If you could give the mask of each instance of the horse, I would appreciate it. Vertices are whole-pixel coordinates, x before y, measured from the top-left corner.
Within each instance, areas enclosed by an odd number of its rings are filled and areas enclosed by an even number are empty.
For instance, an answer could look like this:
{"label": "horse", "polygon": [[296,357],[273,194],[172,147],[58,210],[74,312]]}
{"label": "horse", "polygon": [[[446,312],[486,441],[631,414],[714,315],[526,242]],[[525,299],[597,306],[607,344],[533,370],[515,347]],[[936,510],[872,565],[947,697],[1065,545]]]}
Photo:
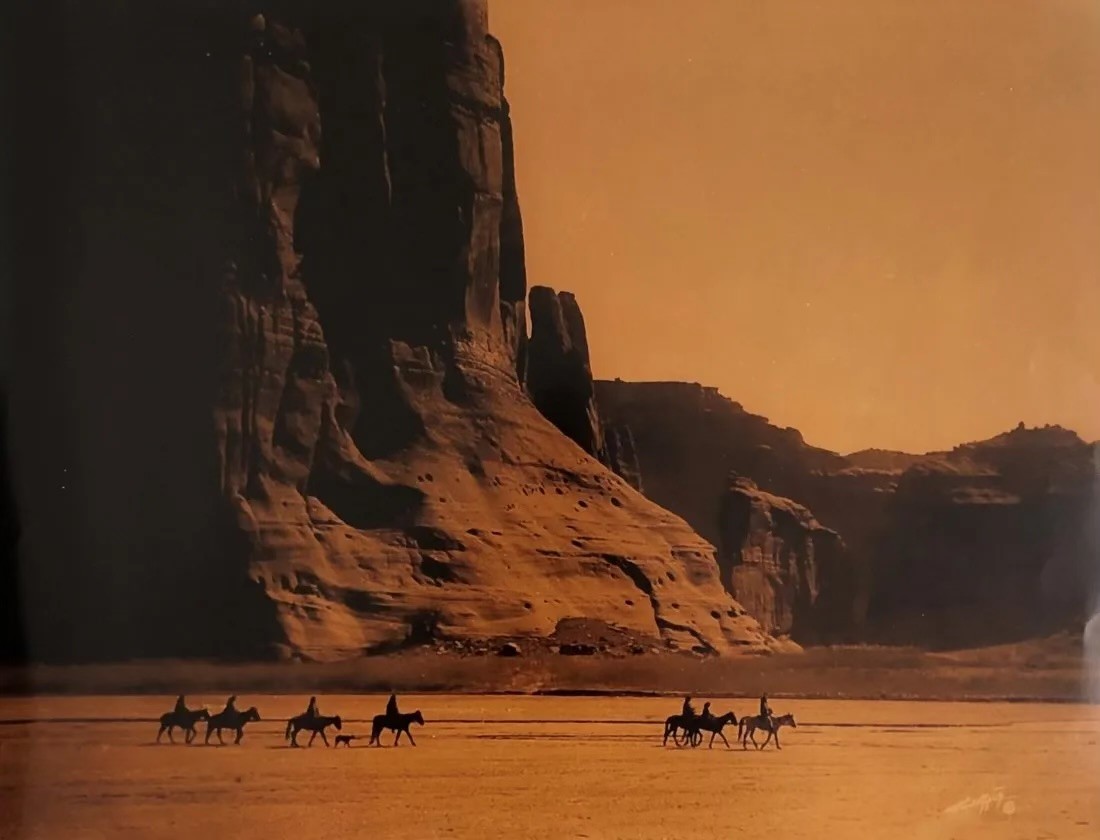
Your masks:
{"label": "horse", "polygon": [[195,728],[196,723],[201,720],[209,720],[209,712],[205,709],[195,709],[197,710],[172,711],[160,716],[160,726],[157,737],[155,742],[160,743],[162,734],[167,731],[171,743],[175,744],[172,732],[177,727],[185,730],[185,743],[190,744],[197,734]]}
{"label": "horse", "polygon": [[338,730],[342,730],[342,722],[340,716],[313,716],[302,714],[288,720],[285,734],[285,738],[290,740],[292,746],[297,747],[297,735],[302,730],[309,730],[312,734],[306,746],[311,746],[316,736],[320,734],[326,746],[330,746],[324,731],[328,726],[333,726]]}
{"label": "horse", "polygon": [[667,745],[667,739],[671,736],[678,747],[682,745],[676,733],[678,729],[683,730],[685,737],[685,742],[691,743],[698,734],[698,728],[695,724],[699,721],[699,716],[689,716],[678,714],[667,717],[665,724],[662,745]]}
{"label": "horse", "polygon": [[[734,712],[730,711],[719,717],[711,716],[695,718],[692,735],[692,746],[697,746],[701,741],[701,731],[711,732],[711,737],[707,748],[712,748],[715,736],[721,737],[726,746],[731,748],[722,731],[727,724],[738,725],[738,720]],[[698,740],[694,740],[694,736],[698,736]]]}
{"label": "horse", "polygon": [[402,734],[406,735],[413,746],[417,746],[410,732],[411,723],[415,722],[423,726],[424,722],[421,712],[418,710],[411,713],[399,713],[391,717],[385,714],[378,715],[373,718],[372,733],[368,745],[374,744],[381,747],[380,734],[384,729],[388,729],[396,733],[394,744],[396,746]]}
{"label": "horse", "polygon": [[246,723],[253,721],[257,721],[261,719],[257,709],[253,706],[243,712],[235,709],[227,709],[208,718],[207,727],[204,743],[209,745],[210,735],[216,733],[220,744],[224,745],[222,734],[222,729],[235,730],[236,736],[233,743],[239,744],[243,736],[243,730]]}
{"label": "horse", "polygon": [[[792,713],[774,718],[774,724],[765,716],[751,716],[743,717],[739,725],[738,737],[742,742],[743,748],[747,749],[747,741],[751,738],[757,749],[764,749],[774,736],[776,743],[777,749],[781,749],[778,732],[782,726],[798,727]],[[757,744],[754,735],[755,729],[761,729],[769,733],[763,745]]]}

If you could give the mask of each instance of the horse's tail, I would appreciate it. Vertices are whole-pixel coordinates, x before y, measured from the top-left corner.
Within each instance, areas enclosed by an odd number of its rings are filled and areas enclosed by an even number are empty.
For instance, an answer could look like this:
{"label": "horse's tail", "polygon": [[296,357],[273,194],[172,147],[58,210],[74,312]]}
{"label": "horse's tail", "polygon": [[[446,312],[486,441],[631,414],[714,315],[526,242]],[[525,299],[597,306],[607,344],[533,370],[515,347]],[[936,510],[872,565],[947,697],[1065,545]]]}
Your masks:
{"label": "horse's tail", "polygon": [[287,723],[285,734],[285,740],[289,740],[291,736],[292,729],[293,723],[293,719],[289,719]]}

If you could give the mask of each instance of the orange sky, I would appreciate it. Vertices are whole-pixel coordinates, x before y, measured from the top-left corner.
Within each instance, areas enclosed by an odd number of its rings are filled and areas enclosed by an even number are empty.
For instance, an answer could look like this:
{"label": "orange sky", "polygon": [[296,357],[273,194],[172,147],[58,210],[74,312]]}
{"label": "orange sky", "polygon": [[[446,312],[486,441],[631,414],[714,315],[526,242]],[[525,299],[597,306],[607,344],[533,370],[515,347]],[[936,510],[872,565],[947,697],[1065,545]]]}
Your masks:
{"label": "orange sky", "polygon": [[504,44],[517,147],[517,177],[527,238],[529,281],[576,292],[587,319],[595,372],[603,378],[690,380],[710,384],[781,425],[796,426],[814,443],[843,451],[872,446],[924,451],[989,436],[1018,423],[1059,423],[1100,439],[1100,2],[1090,0],[494,0],[490,27]]}

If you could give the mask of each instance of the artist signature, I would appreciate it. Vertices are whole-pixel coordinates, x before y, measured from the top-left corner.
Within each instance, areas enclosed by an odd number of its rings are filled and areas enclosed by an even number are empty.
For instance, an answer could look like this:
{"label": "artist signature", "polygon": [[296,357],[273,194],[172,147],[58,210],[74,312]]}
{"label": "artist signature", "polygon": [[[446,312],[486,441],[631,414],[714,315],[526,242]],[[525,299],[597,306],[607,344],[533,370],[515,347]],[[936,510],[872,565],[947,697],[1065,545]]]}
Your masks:
{"label": "artist signature", "polygon": [[973,811],[977,810],[978,814],[997,813],[1012,817],[1016,810],[1016,802],[1010,795],[1006,795],[1003,787],[996,787],[991,792],[983,794],[977,797],[967,797],[943,809],[945,814],[954,814]]}

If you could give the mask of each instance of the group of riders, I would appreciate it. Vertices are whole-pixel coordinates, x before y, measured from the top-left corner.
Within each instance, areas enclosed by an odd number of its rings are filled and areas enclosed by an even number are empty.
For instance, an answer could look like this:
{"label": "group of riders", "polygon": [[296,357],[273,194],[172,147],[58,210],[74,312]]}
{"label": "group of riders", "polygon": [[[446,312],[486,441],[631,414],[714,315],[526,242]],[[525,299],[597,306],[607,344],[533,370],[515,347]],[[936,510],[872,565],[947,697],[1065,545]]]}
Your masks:
{"label": "group of riders", "polygon": [[[157,740],[166,732],[173,743],[172,730],[179,727],[186,733],[186,743],[190,744],[196,736],[195,726],[201,719],[207,722],[206,744],[212,733],[217,735],[219,743],[224,743],[221,731],[226,730],[237,733],[234,743],[240,744],[245,724],[261,719],[255,706],[243,712],[236,707],[236,694],[229,697],[222,711],[212,715],[204,709],[187,709],[184,695],[178,695],[172,711],[161,717]],[[328,744],[324,731],[329,725],[341,730],[342,724],[340,716],[325,717],[320,714],[316,697],[312,696],[304,712],[288,720],[286,736],[293,746],[298,746],[297,740],[298,732],[304,729],[311,731],[310,746],[316,735],[320,734],[324,743]],[[407,735],[410,742],[415,745],[408,725],[413,722],[424,724],[423,718],[418,711],[410,715],[402,715],[399,710],[396,695],[391,692],[385,714],[374,717],[371,742],[377,744],[379,735],[384,728],[396,731],[398,740],[401,734]],[[356,736],[338,736],[337,743],[343,742],[349,744]]]}
{"label": "group of riders", "polygon": [[[386,706],[386,717],[392,720],[400,714],[397,701],[396,695],[392,692]],[[318,709],[316,696],[311,696],[307,707],[302,717],[315,719],[321,717]],[[189,712],[185,702],[185,698],[182,694],[177,697],[173,713],[178,714],[185,714]],[[228,712],[237,712],[236,705],[237,695],[229,696],[222,714]]]}
{"label": "group of riders", "polygon": [[[747,750],[749,739],[757,749],[765,748],[773,739],[777,749],[781,749],[778,732],[780,726],[797,726],[793,715],[776,716],[771,708],[766,693],[760,697],[759,715],[743,717],[739,720],[732,710],[718,717],[711,712],[709,702],[705,703],[701,713],[695,710],[690,696],[685,696],[680,714],[673,715],[665,720],[663,743],[667,744],[670,736],[678,746],[684,744],[694,747],[701,744],[704,732],[710,732],[710,747],[718,737],[729,747],[730,745],[723,732],[727,725],[737,726],[739,739]],[[759,729],[769,734],[763,745],[757,742],[754,734]],[[677,734],[681,730],[684,737],[682,742]]]}
{"label": "group of riders", "polygon": [[[701,713],[697,713],[692,704],[692,696],[685,696],[682,711],[683,718],[689,721],[695,719],[706,722],[714,718],[710,710],[710,702],[705,702]],[[767,694],[763,693],[760,699],[759,712],[760,718],[766,721],[770,727],[774,727],[774,714],[768,702]]]}

